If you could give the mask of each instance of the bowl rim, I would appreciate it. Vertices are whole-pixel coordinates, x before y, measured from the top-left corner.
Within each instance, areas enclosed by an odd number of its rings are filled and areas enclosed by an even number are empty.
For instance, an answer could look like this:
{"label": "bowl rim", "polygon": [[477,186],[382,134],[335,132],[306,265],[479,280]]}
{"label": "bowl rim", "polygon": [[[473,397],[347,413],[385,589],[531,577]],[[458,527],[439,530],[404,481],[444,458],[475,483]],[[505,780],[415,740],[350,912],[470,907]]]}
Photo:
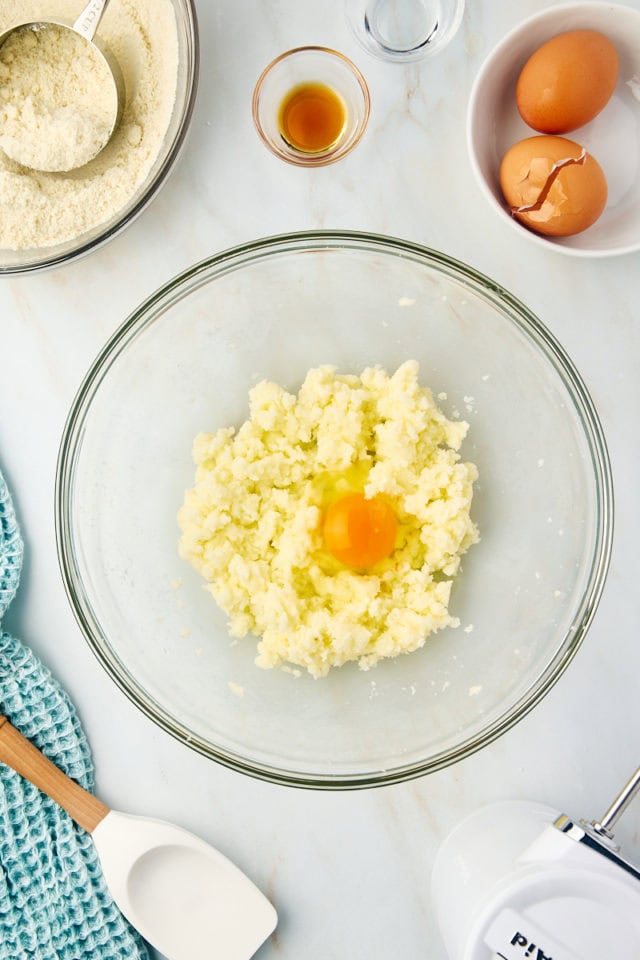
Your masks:
{"label": "bowl rim", "polygon": [[[542,700],[562,675],[580,647],[596,611],[604,586],[612,552],[614,505],[612,475],[606,441],[596,408],[578,371],[559,341],[519,299],[475,268],[437,250],[400,238],[349,230],[314,230],[275,235],[234,246],[204,259],[174,276],[139,305],[112,334],[84,377],[66,419],[59,448],[55,482],[55,530],[58,561],[67,598],[81,630],[92,651],[117,686],[148,717],[182,743],[229,768],[275,784],[325,790],[357,789],[401,783],[443,768],[469,756],[507,732]],[[82,441],[85,419],[104,374],[137,331],[154,320],[153,308],[169,306],[186,283],[211,272],[226,273],[240,266],[276,254],[332,249],[382,252],[426,262],[447,276],[465,281],[470,288],[495,304],[526,332],[552,363],[572,399],[585,434],[594,471],[596,487],[596,523],[595,546],[579,603],[563,642],[541,674],[509,709],[479,733],[422,761],[396,765],[365,773],[312,774],[249,759],[202,739],[170,715],[169,711],[150,697],[111,650],[92,611],[76,567],[70,520],[75,458]]]}
{"label": "bowl rim", "polygon": [[200,64],[200,39],[195,0],[184,0],[187,17],[186,25],[193,53],[191,65],[191,81],[185,106],[169,150],[153,179],[140,195],[134,206],[107,229],[91,239],[82,243],[75,249],[50,256],[46,255],[47,247],[42,248],[43,254],[42,258],[29,264],[0,266],[0,277],[23,276],[54,269],[73,262],[86,256],[113,239],[128,227],[147,207],[157,195],[175,168],[176,162],[185,144],[196,102],[199,82]]}
{"label": "bowl rim", "polygon": [[[511,217],[490,188],[478,161],[477,138],[475,130],[477,106],[482,97],[482,88],[486,78],[505,51],[533,25],[555,20],[569,11],[591,13],[596,9],[614,15],[618,10],[627,15],[640,19],[640,11],[619,3],[609,3],[598,0],[588,0],[588,2],[575,2],[563,3],[548,7],[519,22],[502,36],[483,61],[472,84],[468,102],[466,120],[466,132],[467,152],[474,176],[484,196],[502,221],[507,223],[520,235],[524,235],[542,248],[577,258],[598,259],[635,253],[640,249],[640,239],[631,243],[588,249],[573,247],[554,242],[554,238],[542,236],[527,228]],[[536,130],[531,130],[531,136],[536,135]]]}

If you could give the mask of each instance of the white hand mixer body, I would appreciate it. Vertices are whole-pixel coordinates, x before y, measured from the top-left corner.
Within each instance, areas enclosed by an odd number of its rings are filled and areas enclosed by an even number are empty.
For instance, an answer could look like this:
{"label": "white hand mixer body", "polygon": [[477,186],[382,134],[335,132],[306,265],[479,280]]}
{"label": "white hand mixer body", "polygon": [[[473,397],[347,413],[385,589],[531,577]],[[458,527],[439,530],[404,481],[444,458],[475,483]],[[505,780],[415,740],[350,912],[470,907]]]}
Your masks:
{"label": "white hand mixer body", "polygon": [[484,807],[460,823],[445,840],[438,853],[432,874],[432,894],[443,938],[451,960],[638,960],[640,956],[640,870],[621,857],[610,830],[640,787],[640,768],[599,823],[576,822],[550,807],[536,803],[512,801]]}

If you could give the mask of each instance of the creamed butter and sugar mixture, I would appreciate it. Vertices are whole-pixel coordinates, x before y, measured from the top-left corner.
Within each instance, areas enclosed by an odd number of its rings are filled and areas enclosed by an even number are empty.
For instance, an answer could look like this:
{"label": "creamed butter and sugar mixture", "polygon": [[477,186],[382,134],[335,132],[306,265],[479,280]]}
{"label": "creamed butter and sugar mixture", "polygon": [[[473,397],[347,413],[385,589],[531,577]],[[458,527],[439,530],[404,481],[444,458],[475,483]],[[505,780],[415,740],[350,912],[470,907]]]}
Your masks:
{"label": "creamed butter and sugar mixture", "polygon": [[[229,617],[232,637],[258,636],[257,664],[265,669],[293,663],[320,678],[332,668],[354,660],[365,670],[382,659],[417,650],[433,632],[459,623],[448,611],[451,588],[462,555],[479,537],[469,513],[477,467],[462,461],[458,451],[469,427],[465,422],[448,420],[438,408],[430,390],[418,384],[418,363],[408,360],[391,376],[378,367],[364,369],[361,375],[339,375],[331,365],[310,369],[296,397],[271,381],[260,383],[250,391],[250,418],[236,431],[230,427],[196,436],[193,453],[197,467],[194,487],[188,490],[179,513],[180,552],[207,581],[207,588]],[[326,548],[322,518],[333,502],[354,493],[381,500],[392,509],[397,521],[394,550],[368,569],[346,567]]]}

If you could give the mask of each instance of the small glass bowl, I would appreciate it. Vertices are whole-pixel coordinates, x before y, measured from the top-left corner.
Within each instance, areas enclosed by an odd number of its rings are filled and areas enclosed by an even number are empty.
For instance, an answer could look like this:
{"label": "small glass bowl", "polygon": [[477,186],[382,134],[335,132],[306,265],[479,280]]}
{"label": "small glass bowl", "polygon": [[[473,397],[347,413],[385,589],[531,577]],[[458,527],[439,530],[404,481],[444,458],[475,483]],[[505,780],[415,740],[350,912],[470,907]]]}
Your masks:
{"label": "small glass bowl", "polygon": [[347,20],[357,41],[366,51],[379,59],[400,63],[430,58],[445,48],[455,35],[461,23],[465,4],[463,0],[365,0],[345,0]]}
{"label": "small glass bowl", "polygon": [[[265,145],[278,157],[295,165],[313,167],[327,165],[347,155],[361,139],[367,125],[370,111],[370,98],[366,81],[356,66],[341,53],[321,46],[306,46],[293,49],[282,54],[269,64],[258,79],[253,96],[253,116],[257,131]],[[342,100],[345,110],[345,123],[338,137],[324,149],[311,152],[297,148],[286,140],[280,127],[279,117],[282,104],[288,94],[303,84],[318,84],[328,87]]]}

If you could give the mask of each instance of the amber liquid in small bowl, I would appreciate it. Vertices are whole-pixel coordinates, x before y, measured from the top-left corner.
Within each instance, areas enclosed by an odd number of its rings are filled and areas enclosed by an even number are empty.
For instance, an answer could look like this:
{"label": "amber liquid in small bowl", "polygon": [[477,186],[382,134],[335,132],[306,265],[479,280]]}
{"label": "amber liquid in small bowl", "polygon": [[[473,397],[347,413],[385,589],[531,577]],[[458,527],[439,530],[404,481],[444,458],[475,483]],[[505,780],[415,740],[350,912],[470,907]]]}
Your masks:
{"label": "amber liquid in small bowl", "polygon": [[278,124],[282,137],[290,147],[304,153],[322,153],[332,148],[338,143],[346,128],[347,116],[347,109],[343,100],[335,90],[325,84],[317,82],[309,82],[298,85],[290,90],[284,98],[279,109]]}

